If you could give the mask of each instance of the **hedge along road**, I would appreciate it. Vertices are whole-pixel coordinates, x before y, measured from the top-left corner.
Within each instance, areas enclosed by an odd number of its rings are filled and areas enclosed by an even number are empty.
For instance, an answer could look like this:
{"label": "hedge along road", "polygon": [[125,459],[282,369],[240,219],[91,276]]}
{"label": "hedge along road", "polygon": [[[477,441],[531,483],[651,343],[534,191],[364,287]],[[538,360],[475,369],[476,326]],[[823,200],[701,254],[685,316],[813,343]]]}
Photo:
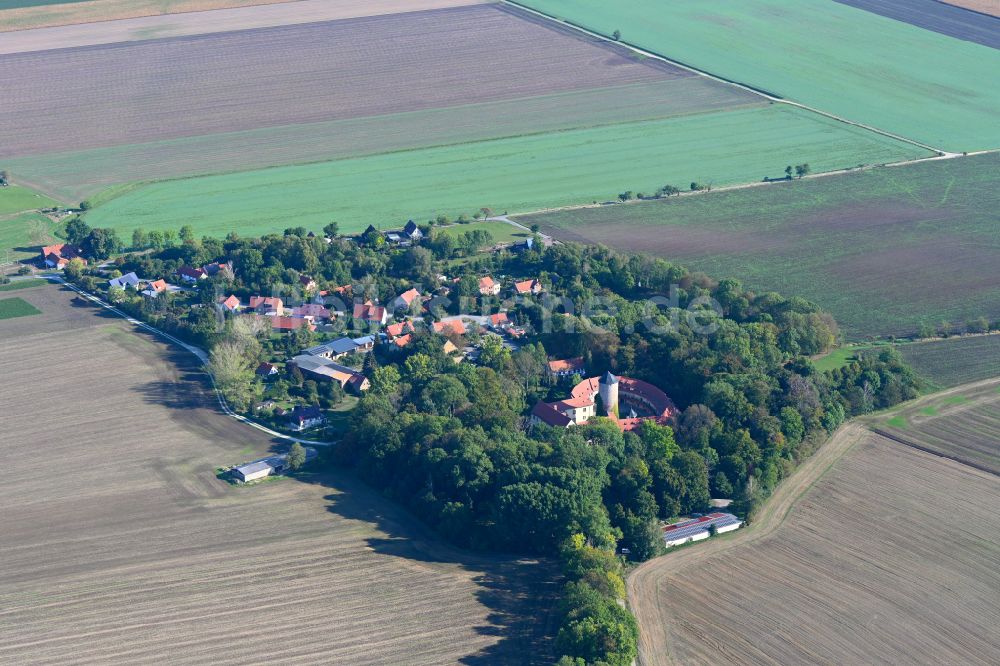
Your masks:
{"label": "hedge along road", "polygon": [[221,410],[227,415],[270,436],[286,441],[317,446],[331,446],[337,442],[326,442],[299,438],[278,432],[237,413],[230,408],[216,385],[214,377],[208,368],[209,354],[199,347],[187,343],[182,340],[133,317],[96,296],[85,291],[66,281],[60,276],[52,274],[46,274],[35,278],[27,279],[44,279],[66,286],[87,300],[124,319],[133,325],[149,332],[180,347],[198,358],[211,382]]}

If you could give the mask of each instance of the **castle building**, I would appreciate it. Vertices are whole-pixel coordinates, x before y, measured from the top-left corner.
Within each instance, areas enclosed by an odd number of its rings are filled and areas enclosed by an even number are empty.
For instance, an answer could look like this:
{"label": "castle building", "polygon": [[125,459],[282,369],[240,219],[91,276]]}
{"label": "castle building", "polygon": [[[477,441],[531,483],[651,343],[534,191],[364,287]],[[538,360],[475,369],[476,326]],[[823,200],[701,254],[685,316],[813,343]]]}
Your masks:
{"label": "castle building", "polygon": [[[638,428],[643,421],[650,420],[663,424],[673,418],[677,411],[669,397],[660,389],[644,381],[627,377],[618,377],[607,371],[603,376],[584,379],[573,388],[570,397],[553,403],[540,402],[535,405],[531,417],[532,424],[542,423],[555,427],[565,427],[584,424],[597,415],[597,401],[598,395],[608,415],[624,432]],[[624,418],[619,417],[623,412],[629,415]]]}

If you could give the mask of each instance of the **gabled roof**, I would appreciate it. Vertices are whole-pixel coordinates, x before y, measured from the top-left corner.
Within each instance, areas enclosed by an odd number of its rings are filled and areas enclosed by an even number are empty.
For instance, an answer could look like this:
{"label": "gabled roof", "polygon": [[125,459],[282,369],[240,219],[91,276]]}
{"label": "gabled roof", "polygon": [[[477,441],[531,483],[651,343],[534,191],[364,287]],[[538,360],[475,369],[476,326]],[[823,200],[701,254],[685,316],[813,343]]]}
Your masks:
{"label": "gabled roof", "polygon": [[480,291],[488,291],[493,289],[496,283],[491,276],[486,276],[479,279],[479,287]]}
{"label": "gabled roof", "polygon": [[571,419],[547,403],[540,402],[535,405],[532,411],[532,415],[548,425],[555,427],[566,427],[573,423]]}
{"label": "gabled roof", "polygon": [[290,414],[290,419],[300,422],[320,418],[322,418],[322,414],[318,406],[296,406]]}
{"label": "gabled roof", "polygon": [[241,304],[239,299],[235,295],[231,295],[227,298],[219,300],[223,306],[231,310],[235,310],[239,308]]}
{"label": "gabled roof", "polygon": [[283,302],[281,298],[275,297],[251,296],[250,298],[249,305],[251,309],[257,309],[263,307],[278,310],[283,309]]}
{"label": "gabled roof", "polygon": [[208,277],[205,271],[199,268],[195,268],[188,266],[183,266],[177,269],[176,274],[180,276],[198,280],[197,279]]}
{"label": "gabled roof", "polygon": [[375,321],[381,323],[385,317],[385,307],[374,305],[370,301],[363,304],[355,304],[353,311],[353,318],[368,321]]}
{"label": "gabled roof", "polygon": [[304,319],[285,316],[273,316],[275,317],[270,317],[272,328],[278,330],[297,330],[301,328],[306,327],[313,331],[314,326]]}
{"label": "gabled roof", "polygon": [[458,347],[453,343],[449,340],[446,340],[442,348],[445,354],[450,354],[459,351]]}
{"label": "gabled roof", "polygon": [[386,331],[389,336],[394,337],[402,335],[407,332],[411,332],[415,330],[411,321],[404,321],[392,324],[387,327]]}
{"label": "gabled roof", "polygon": [[141,281],[134,271],[116,278],[109,280],[109,286],[114,287],[131,287],[135,288]]}
{"label": "gabled roof", "polygon": [[407,306],[411,305],[414,301],[420,297],[420,293],[416,288],[412,288],[399,295],[398,299],[399,299],[405,302]]}
{"label": "gabled roof", "polygon": [[396,347],[401,348],[406,346],[411,342],[413,337],[412,334],[408,334],[395,337],[392,342]]}
{"label": "gabled roof", "polygon": [[515,282],[514,286],[516,293],[521,294],[532,293],[541,290],[541,283],[536,279],[529,279],[523,281]]}
{"label": "gabled roof", "polygon": [[164,280],[160,279],[149,283],[147,288],[158,293],[165,291],[169,285]]}
{"label": "gabled roof", "polygon": [[506,312],[503,312],[491,315],[487,318],[491,326],[499,326],[503,324],[509,324],[510,321]]}
{"label": "gabled roof", "polygon": [[265,362],[260,363],[255,372],[259,375],[269,375],[274,373],[277,371],[275,366],[273,364]]}

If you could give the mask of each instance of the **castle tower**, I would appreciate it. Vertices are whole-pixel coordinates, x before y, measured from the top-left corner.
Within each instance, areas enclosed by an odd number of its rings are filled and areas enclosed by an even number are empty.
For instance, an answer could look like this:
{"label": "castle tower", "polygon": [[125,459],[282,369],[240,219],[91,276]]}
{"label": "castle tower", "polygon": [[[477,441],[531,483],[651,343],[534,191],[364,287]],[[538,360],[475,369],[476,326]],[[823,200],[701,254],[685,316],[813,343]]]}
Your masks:
{"label": "castle tower", "polygon": [[599,395],[606,412],[610,416],[617,415],[619,402],[619,379],[608,371],[603,375],[599,381]]}

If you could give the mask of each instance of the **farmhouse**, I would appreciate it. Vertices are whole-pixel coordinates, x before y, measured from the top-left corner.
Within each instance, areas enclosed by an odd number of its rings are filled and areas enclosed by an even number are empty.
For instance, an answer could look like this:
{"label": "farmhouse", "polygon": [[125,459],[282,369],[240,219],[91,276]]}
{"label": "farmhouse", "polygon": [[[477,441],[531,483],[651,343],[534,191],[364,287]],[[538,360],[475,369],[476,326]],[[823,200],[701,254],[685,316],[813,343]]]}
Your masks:
{"label": "farmhouse", "polygon": [[316,327],[307,319],[277,315],[269,318],[272,326],[272,330],[277,331],[294,331],[303,328],[307,328],[313,332]]}
{"label": "farmhouse", "polygon": [[303,372],[316,378],[331,381],[336,381],[343,387],[352,389],[359,394],[368,389],[370,385],[368,379],[361,373],[351,368],[322,357],[303,354],[294,357],[290,362]]}
{"label": "farmhouse", "polygon": [[112,279],[108,281],[109,287],[116,287],[137,289],[141,281],[134,271],[116,278]]}
{"label": "farmhouse", "polygon": [[181,291],[180,287],[167,283],[162,279],[150,282],[146,285],[146,289],[140,292],[145,298],[155,298],[164,293]]}
{"label": "farmhouse", "polygon": [[488,326],[495,331],[499,332],[509,328],[512,324],[506,312],[496,313],[487,317]]}
{"label": "farmhouse", "polygon": [[315,291],[318,285],[314,279],[310,276],[304,274],[299,276],[299,281],[304,291],[309,292]]}
{"label": "farmhouse", "polygon": [[241,307],[241,303],[238,297],[231,295],[223,300],[220,296],[220,303],[224,309],[232,313],[237,312]]}
{"label": "farmhouse", "polygon": [[514,282],[513,292],[518,295],[536,295],[542,293],[544,289],[538,279],[531,279],[522,281]]}
{"label": "farmhouse", "polygon": [[[647,420],[662,424],[666,423],[677,413],[673,403],[662,390],[644,381],[626,377],[618,377],[607,371],[603,376],[584,379],[573,388],[570,398],[552,403],[540,403],[546,407],[535,406],[532,413],[532,424],[543,423],[560,427],[585,424],[591,417],[598,416],[597,403],[599,399],[609,417],[625,432],[633,430]],[[627,416],[623,419],[618,415],[623,407],[630,409]],[[568,421],[554,417],[552,412],[562,415]]]}
{"label": "farmhouse", "polygon": [[414,327],[411,321],[404,321],[402,322],[398,322],[390,325],[386,328],[386,332],[390,340],[394,340],[398,337],[414,332]]}
{"label": "farmhouse", "polygon": [[479,293],[484,296],[491,295],[499,295],[501,286],[499,282],[494,280],[491,276],[484,276],[479,281]]}
{"label": "farmhouse", "polygon": [[78,258],[82,259],[80,251],[76,246],[69,244],[57,244],[50,246],[46,246],[41,249],[41,259],[45,267],[62,269],[71,259]]}
{"label": "farmhouse", "polygon": [[393,300],[390,306],[393,311],[405,310],[409,310],[414,302],[419,300],[421,295],[417,289],[411,288],[401,294]]}
{"label": "farmhouse", "polygon": [[296,406],[289,415],[289,424],[295,431],[300,431],[320,425],[325,421],[325,419],[317,406],[307,406],[309,407]]}
{"label": "farmhouse", "polygon": [[733,514],[717,512],[665,526],[663,532],[666,547],[671,547],[708,538],[711,534],[712,528],[718,534],[729,532],[738,529],[743,525],[743,521]]}
{"label": "farmhouse", "polygon": [[403,229],[402,234],[408,239],[413,242],[419,242],[423,237],[423,233],[418,226],[413,220],[409,220]]}
{"label": "farmhouse", "polygon": [[203,270],[199,268],[195,268],[187,266],[182,266],[176,270],[176,274],[182,281],[190,283],[196,283],[200,280],[208,277],[207,273]]}
{"label": "farmhouse", "polygon": [[308,303],[292,308],[292,316],[312,320],[323,320],[333,318],[333,314],[324,305],[313,303]]}
{"label": "farmhouse", "polygon": [[202,266],[201,270],[209,277],[214,277],[221,272],[225,275],[229,275],[231,278],[232,270],[232,262],[215,262]]}
{"label": "farmhouse", "polygon": [[279,315],[283,313],[284,307],[282,299],[277,297],[272,297],[252,296],[249,301],[249,308],[260,314],[273,315]]}
{"label": "farmhouse", "polygon": [[388,320],[388,313],[386,308],[373,304],[370,300],[362,304],[359,303],[354,305],[353,311],[352,315],[354,319],[377,324],[380,326],[384,325]]}

